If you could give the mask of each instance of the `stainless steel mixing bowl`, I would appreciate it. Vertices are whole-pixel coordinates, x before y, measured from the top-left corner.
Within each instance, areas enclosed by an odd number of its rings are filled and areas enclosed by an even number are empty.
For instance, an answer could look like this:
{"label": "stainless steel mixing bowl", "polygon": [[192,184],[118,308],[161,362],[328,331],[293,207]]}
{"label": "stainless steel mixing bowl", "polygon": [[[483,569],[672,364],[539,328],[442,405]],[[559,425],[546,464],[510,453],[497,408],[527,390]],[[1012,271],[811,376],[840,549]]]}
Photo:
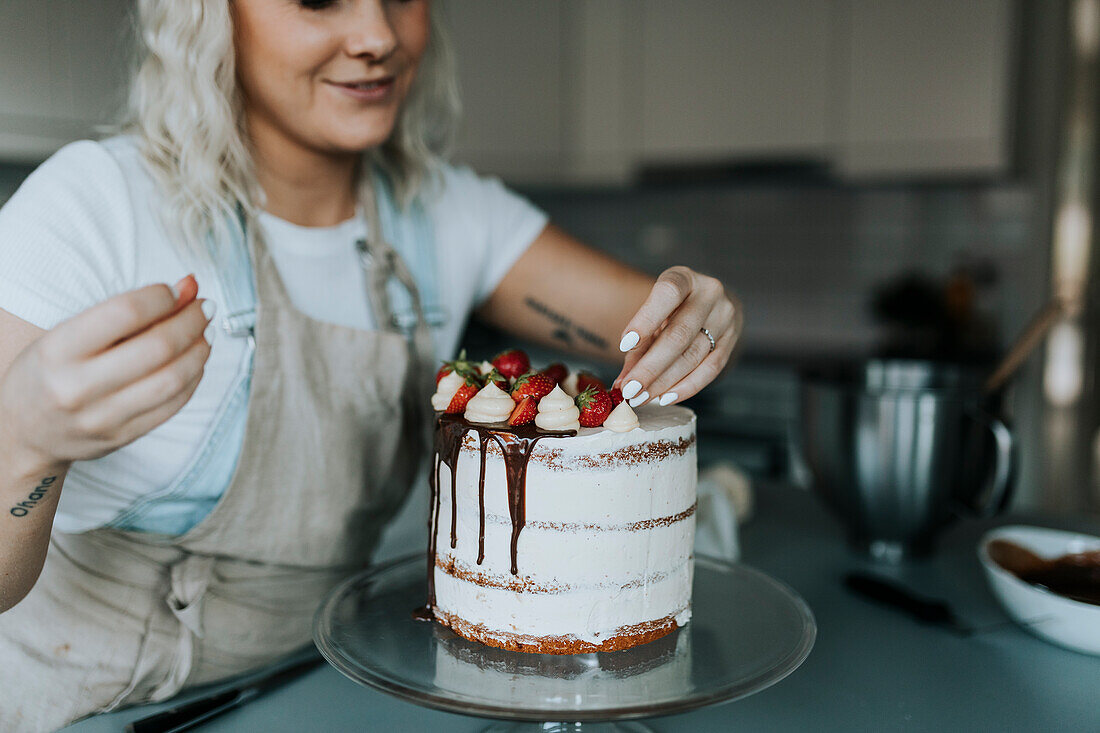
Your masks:
{"label": "stainless steel mixing bowl", "polygon": [[897,561],[931,552],[935,534],[960,515],[991,515],[1005,507],[1013,480],[1014,437],[1003,421],[987,414],[982,408],[978,377],[962,368],[917,361],[872,361],[848,373],[810,376],[803,381],[801,450],[813,478],[813,488],[847,527],[856,548],[880,560]]}

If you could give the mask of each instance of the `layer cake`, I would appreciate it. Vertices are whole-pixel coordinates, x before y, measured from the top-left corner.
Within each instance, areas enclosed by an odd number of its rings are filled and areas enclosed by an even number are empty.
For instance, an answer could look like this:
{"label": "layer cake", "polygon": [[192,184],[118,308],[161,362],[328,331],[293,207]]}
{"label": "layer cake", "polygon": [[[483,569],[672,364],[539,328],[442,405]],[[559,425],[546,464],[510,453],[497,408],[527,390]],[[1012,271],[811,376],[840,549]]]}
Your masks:
{"label": "layer cake", "polygon": [[530,424],[517,427],[472,422],[460,414],[438,414],[435,431],[429,551],[429,610],[434,619],[466,638],[508,650],[562,654],[620,650],[660,638],[690,620],[696,487],[695,416],[687,407],[650,405],[637,410],[637,427],[620,432],[603,427],[553,431]]}

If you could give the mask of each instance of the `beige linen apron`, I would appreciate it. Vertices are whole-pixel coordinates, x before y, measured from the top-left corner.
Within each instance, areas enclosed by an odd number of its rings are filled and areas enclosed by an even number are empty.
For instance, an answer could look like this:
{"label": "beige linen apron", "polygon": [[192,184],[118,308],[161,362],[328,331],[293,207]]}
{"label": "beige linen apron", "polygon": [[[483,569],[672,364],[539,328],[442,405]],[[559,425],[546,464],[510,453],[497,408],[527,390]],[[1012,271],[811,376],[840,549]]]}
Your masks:
{"label": "beige linen apron", "polygon": [[[417,469],[434,358],[431,340],[408,268],[381,236],[373,195],[368,184],[361,201],[372,229],[366,249],[368,292],[381,331],[362,331],[314,320],[295,310],[261,237],[249,236],[257,296],[254,361],[244,443],[234,478],[211,514],[179,538],[103,528],[74,536],[54,532],[43,571],[31,594],[0,618],[0,731],[50,731],[85,716],[127,705],[169,698],[186,687],[218,680],[259,667],[310,643],[312,615],[323,595],[339,580],[367,564],[382,527],[400,503]],[[385,284],[394,276],[409,289],[419,319],[409,339],[395,330]]]}

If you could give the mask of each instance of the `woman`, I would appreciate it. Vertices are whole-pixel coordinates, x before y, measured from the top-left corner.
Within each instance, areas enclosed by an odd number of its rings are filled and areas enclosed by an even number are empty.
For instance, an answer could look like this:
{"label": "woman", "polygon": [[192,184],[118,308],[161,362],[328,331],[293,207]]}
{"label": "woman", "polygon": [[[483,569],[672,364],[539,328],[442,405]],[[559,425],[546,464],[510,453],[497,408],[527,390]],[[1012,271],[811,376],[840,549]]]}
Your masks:
{"label": "woman", "polygon": [[727,363],[741,327],[739,309],[716,280],[676,266],[654,280],[592,251],[547,223],[543,214],[496,183],[439,161],[456,106],[447,47],[427,0],[145,0],[138,5],[145,56],[132,84],[131,119],[122,137],[68,145],[35,172],[0,214],[0,498],[0,729],[47,729],[114,707],[170,697],[182,689],[256,668],[309,642],[309,618],[319,599],[340,577],[367,563],[382,524],[394,513],[412,479],[433,369],[453,352],[470,311],[522,337],[554,344],[564,329],[575,351],[625,363],[616,383],[635,404],[681,402],[712,380]]}

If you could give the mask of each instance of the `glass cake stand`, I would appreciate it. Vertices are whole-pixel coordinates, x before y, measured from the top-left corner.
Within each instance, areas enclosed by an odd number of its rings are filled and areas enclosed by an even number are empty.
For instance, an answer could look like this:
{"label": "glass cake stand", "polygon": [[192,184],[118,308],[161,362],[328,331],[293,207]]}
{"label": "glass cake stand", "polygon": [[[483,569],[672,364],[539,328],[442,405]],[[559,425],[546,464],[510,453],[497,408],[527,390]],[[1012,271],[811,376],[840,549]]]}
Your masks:
{"label": "glass cake stand", "polygon": [[417,704],[449,712],[525,723],[502,724],[486,730],[599,731],[611,730],[648,731],[642,724],[615,722],[680,712],[744,697],[784,679],[806,659],[815,641],[816,626],[810,609],[793,590],[755,569],[696,555],[692,621],[662,639],[624,651],[570,655],[543,655],[504,651],[464,639],[438,624],[413,620],[411,612],[423,604],[426,591],[424,555],[418,554],[375,567],[345,581],[333,590],[319,608],[314,623],[315,644],[327,660],[350,679]]}

